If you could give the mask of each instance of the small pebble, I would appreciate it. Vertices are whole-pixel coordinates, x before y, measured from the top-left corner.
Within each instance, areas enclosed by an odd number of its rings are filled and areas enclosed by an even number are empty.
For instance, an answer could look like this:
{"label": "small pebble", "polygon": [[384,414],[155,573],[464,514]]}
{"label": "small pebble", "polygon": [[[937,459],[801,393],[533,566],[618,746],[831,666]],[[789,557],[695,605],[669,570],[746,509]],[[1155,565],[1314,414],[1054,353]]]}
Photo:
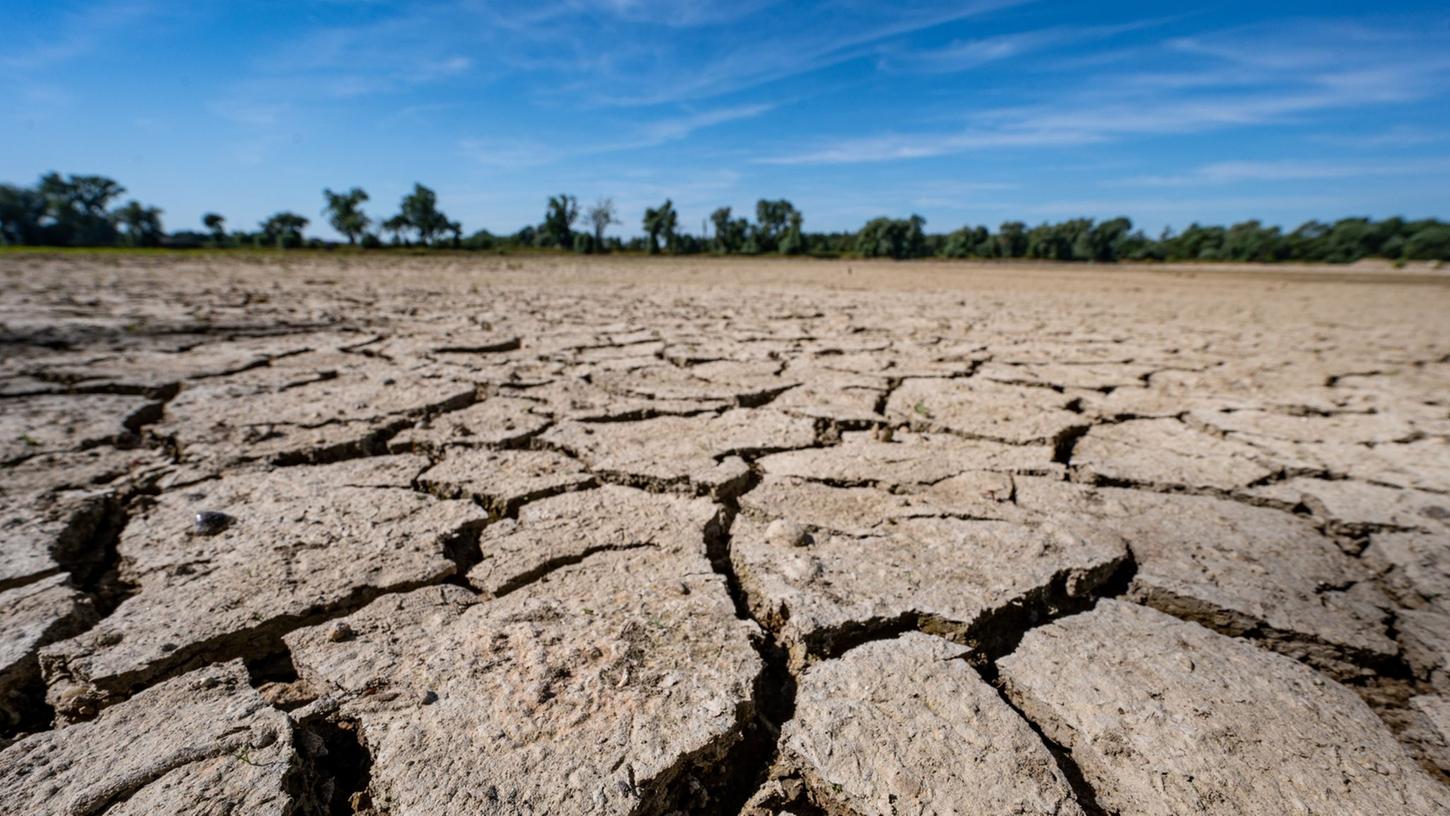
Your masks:
{"label": "small pebble", "polygon": [[766,538],[773,543],[784,546],[805,547],[813,543],[809,531],[802,525],[782,519],[777,519],[769,524],[766,531]]}
{"label": "small pebble", "polygon": [[231,516],[221,512],[208,510],[199,512],[194,517],[194,530],[197,535],[206,536],[216,535],[229,527],[233,520]]}
{"label": "small pebble", "polygon": [[348,640],[354,636],[354,632],[350,626],[344,621],[335,621],[326,629],[326,638],[331,642],[340,642]]}
{"label": "small pebble", "polygon": [[437,694],[434,691],[430,690],[423,694],[420,701],[422,705],[430,705],[434,703],[439,699]]}

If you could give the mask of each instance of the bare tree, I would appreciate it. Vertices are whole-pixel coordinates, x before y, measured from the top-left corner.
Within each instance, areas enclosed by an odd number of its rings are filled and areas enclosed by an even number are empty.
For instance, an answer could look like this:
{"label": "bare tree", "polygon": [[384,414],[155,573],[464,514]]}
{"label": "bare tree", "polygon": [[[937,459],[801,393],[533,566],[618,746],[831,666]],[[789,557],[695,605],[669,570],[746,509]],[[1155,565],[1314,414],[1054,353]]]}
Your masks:
{"label": "bare tree", "polygon": [[611,198],[605,198],[600,200],[588,210],[587,216],[593,227],[596,251],[602,251],[604,244],[604,233],[610,225],[622,223],[617,219],[616,208]]}

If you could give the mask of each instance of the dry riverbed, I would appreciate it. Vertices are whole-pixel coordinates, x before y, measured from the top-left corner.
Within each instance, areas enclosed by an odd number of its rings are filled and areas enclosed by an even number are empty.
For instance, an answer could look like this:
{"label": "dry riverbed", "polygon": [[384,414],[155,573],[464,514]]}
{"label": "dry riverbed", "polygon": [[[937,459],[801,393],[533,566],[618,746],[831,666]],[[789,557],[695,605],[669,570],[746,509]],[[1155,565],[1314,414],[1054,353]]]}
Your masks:
{"label": "dry riverbed", "polygon": [[918,814],[1447,813],[1450,798],[1450,276],[1430,269],[1063,266],[259,253],[255,255],[0,254],[0,814]]}

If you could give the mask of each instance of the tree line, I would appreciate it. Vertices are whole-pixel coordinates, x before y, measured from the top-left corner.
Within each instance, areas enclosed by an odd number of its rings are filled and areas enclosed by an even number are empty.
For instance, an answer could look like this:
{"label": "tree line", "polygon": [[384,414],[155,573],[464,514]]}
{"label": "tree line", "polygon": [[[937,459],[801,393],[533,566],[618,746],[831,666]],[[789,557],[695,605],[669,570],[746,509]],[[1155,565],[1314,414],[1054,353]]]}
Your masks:
{"label": "tree line", "polygon": [[[1140,261],[1298,261],[1346,263],[1372,257],[1393,260],[1450,260],[1450,224],[1437,220],[1346,218],[1330,223],[1311,220],[1290,231],[1252,220],[1226,227],[1193,224],[1180,232],[1168,230],[1152,238],[1123,217],[1099,221],[1083,218],[1031,226],[1019,221],[1004,222],[994,231],[985,226],[965,226],[947,233],[928,233],[924,217],[875,218],[855,232],[805,232],[803,214],[787,199],[758,201],[753,221],[721,206],[693,233],[683,230],[671,200],[644,210],[641,235],[627,238],[605,234],[621,222],[613,200],[603,199],[582,209],[574,195],[549,196],[542,221],[508,235],[479,230],[465,236],[460,223],[439,210],[436,192],[419,183],[400,200],[397,213],[380,221],[362,210],[369,197],[363,189],[324,190],[320,214],[348,244],[366,248],[413,247],[505,251],[536,247],[582,253],[634,252],[664,254],[811,255],[821,257],[1024,259],[1095,262]],[[329,247],[335,243],[303,235],[312,220],[292,211],[279,211],[260,222],[255,230],[229,230],[224,215],[212,212],[201,217],[202,230],[165,231],[160,210],[132,199],[120,204],[126,188],[106,176],[51,174],[44,174],[32,188],[0,183],[0,245],[213,248],[240,247]]]}

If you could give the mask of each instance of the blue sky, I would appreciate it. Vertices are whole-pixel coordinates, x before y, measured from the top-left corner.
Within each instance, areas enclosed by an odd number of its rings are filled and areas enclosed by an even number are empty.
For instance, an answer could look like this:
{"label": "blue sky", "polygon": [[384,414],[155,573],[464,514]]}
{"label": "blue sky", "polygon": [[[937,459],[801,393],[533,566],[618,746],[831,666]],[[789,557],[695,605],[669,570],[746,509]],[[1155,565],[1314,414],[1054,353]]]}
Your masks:
{"label": "blue sky", "polygon": [[643,209],[671,196],[691,231],[718,205],[751,213],[757,197],[789,197],[813,230],[853,229],[873,215],[924,214],[930,229],[944,231],[966,224],[1127,215],[1147,229],[1258,218],[1291,226],[1311,217],[1450,215],[1450,9],[1431,2],[1032,2],[1025,0],[799,2],[671,0],[530,0],[196,2],[0,0],[5,33],[0,55],[7,104],[0,108],[0,180],[29,183],[45,170],[110,174],[142,200],[163,207],[168,228],[198,227],[201,213],[215,209],[245,228],[279,208],[305,213],[323,235],[320,189],[361,185],[370,192],[369,213],[386,217],[415,180],[434,187],[446,212],[465,226],[503,232],[540,220],[547,195],[567,191],[585,203],[611,195],[633,234]]}

